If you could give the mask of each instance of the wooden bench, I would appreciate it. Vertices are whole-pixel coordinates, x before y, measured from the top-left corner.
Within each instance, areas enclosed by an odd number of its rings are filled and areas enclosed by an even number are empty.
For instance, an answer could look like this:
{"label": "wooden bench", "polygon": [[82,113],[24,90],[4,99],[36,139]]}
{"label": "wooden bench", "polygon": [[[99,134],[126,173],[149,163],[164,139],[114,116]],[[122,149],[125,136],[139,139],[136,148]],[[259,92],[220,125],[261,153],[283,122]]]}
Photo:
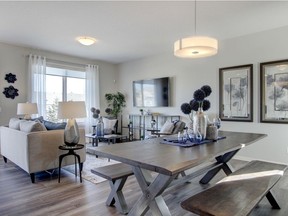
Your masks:
{"label": "wooden bench", "polygon": [[102,167],[91,169],[91,172],[108,180],[111,188],[111,191],[107,199],[106,204],[106,205],[111,206],[115,205],[118,211],[123,214],[127,214],[128,213],[128,209],[124,196],[122,192],[122,189],[128,177],[128,176],[133,175],[133,173],[132,168],[128,165],[122,163],[119,163],[115,164]]}
{"label": "wooden bench", "polygon": [[271,163],[259,161],[250,161],[247,165],[226,177],[210,188],[191,197],[181,203],[181,207],[196,214],[206,216],[232,216],[240,216],[248,215],[259,202],[260,202],[265,195],[273,208],[280,209],[280,207],[270,191],[273,186],[277,183],[283,174],[286,168],[285,165]]}

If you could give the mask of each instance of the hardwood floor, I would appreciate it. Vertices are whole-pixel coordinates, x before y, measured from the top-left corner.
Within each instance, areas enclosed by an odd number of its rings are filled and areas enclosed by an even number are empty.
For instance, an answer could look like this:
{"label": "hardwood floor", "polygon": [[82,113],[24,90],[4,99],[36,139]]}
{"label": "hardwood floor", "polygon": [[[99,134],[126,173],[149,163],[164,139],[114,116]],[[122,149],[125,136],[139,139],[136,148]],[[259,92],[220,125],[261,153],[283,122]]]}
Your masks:
{"label": "hardwood floor", "polygon": [[[63,215],[100,216],[116,216],[120,215],[114,207],[106,207],[105,202],[110,190],[107,180],[97,185],[83,179],[83,183],[79,183],[79,178],[76,179],[74,175],[64,170],[61,173],[61,183],[58,183],[58,173],[56,172],[51,175],[47,173],[36,174],[36,183],[32,185],[29,175],[9,161],[6,165],[1,155],[0,162],[0,216],[15,216],[13,215],[30,216]],[[197,178],[192,181],[183,185],[171,188],[164,193],[164,198],[173,216],[184,216],[195,215],[182,209],[179,204],[183,200],[196,193],[210,186],[198,184],[199,178]],[[282,208],[281,210],[273,210],[265,197],[260,203],[258,207],[249,215],[256,216],[288,216],[288,206],[286,206],[288,199],[288,170],[284,176],[272,190],[279,203]],[[126,198],[127,203],[130,207],[134,204],[141,193],[137,183],[134,177],[129,177],[123,192]],[[231,163],[236,169],[244,165],[245,162],[234,160]],[[224,173],[220,173],[213,180],[212,184],[224,177]],[[147,215],[151,215],[148,211]]]}

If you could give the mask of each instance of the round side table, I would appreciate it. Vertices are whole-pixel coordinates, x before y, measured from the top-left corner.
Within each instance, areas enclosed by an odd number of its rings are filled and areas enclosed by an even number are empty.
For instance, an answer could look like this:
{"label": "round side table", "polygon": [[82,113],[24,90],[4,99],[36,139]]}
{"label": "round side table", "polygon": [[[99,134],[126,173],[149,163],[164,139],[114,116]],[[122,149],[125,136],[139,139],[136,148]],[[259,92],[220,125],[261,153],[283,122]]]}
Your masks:
{"label": "round side table", "polygon": [[84,145],[80,144],[78,144],[73,146],[63,145],[59,146],[59,149],[62,150],[68,150],[68,153],[60,155],[59,158],[59,170],[58,183],[60,183],[61,169],[61,165],[63,158],[69,155],[74,155],[75,159],[75,175],[77,178],[77,165],[76,158],[78,159],[79,169],[80,182],[82,183],[82,174],[81,176],[82,168],[82,163],[80,161],[80,154],[79,156],[76,152],[75,154],[75,150],[78,150],[84,148]]}

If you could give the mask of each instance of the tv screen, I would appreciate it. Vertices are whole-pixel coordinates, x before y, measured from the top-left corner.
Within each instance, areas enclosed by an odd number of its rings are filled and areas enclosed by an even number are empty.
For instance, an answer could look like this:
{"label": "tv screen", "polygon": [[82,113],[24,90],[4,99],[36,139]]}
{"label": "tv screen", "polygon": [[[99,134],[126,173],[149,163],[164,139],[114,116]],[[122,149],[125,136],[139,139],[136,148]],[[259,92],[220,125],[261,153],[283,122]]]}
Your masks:
{"label": "tv screen", "polygon": [[148,80],[143,80],[133,81],[133,105],[136,107],[168,107],[169,105],[170,90],[169,83],[169,77],[162,77],[164,78],[160,78]]}

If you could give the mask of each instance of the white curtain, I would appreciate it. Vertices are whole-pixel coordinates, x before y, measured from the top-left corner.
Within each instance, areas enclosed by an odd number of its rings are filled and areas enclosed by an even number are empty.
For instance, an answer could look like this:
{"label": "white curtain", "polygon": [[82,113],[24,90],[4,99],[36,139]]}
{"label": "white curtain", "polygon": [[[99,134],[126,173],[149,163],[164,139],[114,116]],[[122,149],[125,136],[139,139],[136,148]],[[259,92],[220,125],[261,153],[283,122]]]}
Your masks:
{"label": "white curtain", "polygon": [[91,107],[99,108],[100,110],[100,101],[99,99],[100,95],[99,82],[99,66],[95,65],[87,65],[86,68],[86,103],[87,115],[85,127],[85,131],[88,133],[92,131],[93,119],[91,111],[90,112]]}
{"label": "white curtain", "polygon": [[28,86],[28,101],[30,102],[37,103],[38,109],[38,115],[46,117],[46,93],[45,95],[46,87],[46,57],[31,55],[30,53],[29,57],[28,80],[29,81]]}

